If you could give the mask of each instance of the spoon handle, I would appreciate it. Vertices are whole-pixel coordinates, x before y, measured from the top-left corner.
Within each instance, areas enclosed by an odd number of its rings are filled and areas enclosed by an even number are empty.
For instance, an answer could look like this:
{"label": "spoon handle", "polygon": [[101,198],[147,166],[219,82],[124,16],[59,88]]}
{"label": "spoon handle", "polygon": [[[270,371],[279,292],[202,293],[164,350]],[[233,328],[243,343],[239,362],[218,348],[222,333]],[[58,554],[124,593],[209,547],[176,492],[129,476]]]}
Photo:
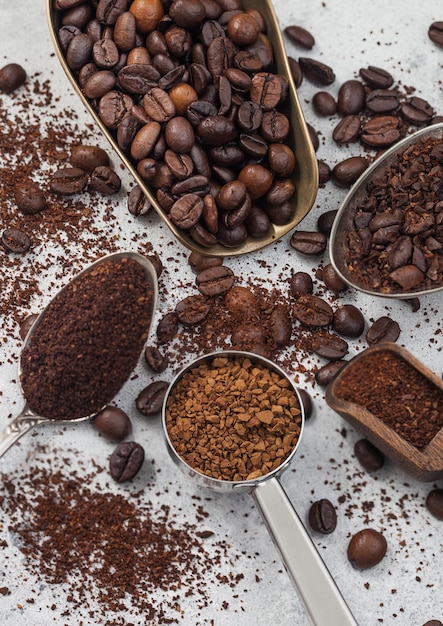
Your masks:
{"label": "spoon handle", "polygon": [[26,407],[17,417],[12,420],[9,424],[0,434],[0,457],[23,435],[35,426],[45,420],[32,413],[27,412]]}
{"label": "spoon handle", "polygon": [[255,502],[280,553],[287,570],[293,580],[310,618],[313,626],[358,626],[334,581],[282,487],[278,478],[274,477],[257,485],[252,492]]}

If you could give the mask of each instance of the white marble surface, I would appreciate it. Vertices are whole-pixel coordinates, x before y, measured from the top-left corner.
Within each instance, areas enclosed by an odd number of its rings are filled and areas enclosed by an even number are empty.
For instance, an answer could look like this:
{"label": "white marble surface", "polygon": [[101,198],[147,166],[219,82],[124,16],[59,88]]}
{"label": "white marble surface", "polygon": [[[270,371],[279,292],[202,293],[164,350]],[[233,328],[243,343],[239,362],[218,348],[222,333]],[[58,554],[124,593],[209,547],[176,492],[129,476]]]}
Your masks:
{"label": "white marble surface", "polygon": [[[301,447],[292,466],[281,480],[291,500],[304,521],[311,502],[322,497],[331,499],[338,511],[338,527],[332,535],[310,534],[361,626],[421,626],[429,619],[443,619],[442,523],[432,517],[423,505],[427,494],[436,484],[417,483],[389,462],[375,476],[363,472],[353,454],[353,444],[360,436],[347,426],[347,437],[343,437],[343,421],[325,405],[321,390],[309,388],[315,400],[315,416],[307,423]],[[316,39],[315,49],[308,53],[287,41],[287,52],[293,56],[312,56],[334,67],[337,82],[328,89],[335,95],[341,82],[357,75],[359,68],[370,64],[386,68],[404,86],[412,86],[443,115],[442,84],[443,51],[429,41],[426,30],[431,22],[443,19],[442,4],[436,0],[419,3],[413,0],[362,0],[311,0],[305,3],[276,0],[274,5],[282,27],[298,23],[312,32]],[[214,496],[204,504],[209,514],[208,523],[221,539],[229,543],[236,570],[246,574],[241,584],[232,593],[221,587],[211,586],[212,604],[197,618],[192,600],[183,602],[185,626],[197,623],[222,625],[303,626],[309,621],[250,496],[245,495]],[[61,111],[65,106],[74,109],[82,125],[89,121],[53,54],[46,23],[43,0],[23,0],[19,2],[0,1],[0,66],[8,62],[22,63],[30,76],[40,71],[42,80],[50,80],[55,99],[52,106]],[[56,599],[61,606],[69,588],[49,588],[27,574],[21,554],[14,549],[8,531],[8,518],[0,520],[0,537],[9,541],[0,558],[0,587],[7,586],[12,594],[0,597],[0,623],[6,626],[41,626],[51,624],[89,624],[88,617],[79,613],[76,618],[61,618],[59,612],[48,609]],[[414,314],[406,304],[349,292],[339,301],[357,303],[369,321],[387,313],[399,321],[402,330],[399,341],[439,375],[443,372],[441,293],[423,298],[420,310]],[[161,279],[158,317],[191,291],[194,278],[185,261],[187,255],[155,215],[150,217],[147,225],[127,219],[126,194],[131,179],[123,172],[125,190],[109,203],[122,215],[117,234],[122,248],[131,245],[132,237],[147,228],[155,251],[159,253],[166,267]],[[59,432],[59,428],[42,428],[33,437],[28,435],[0,460],[0,473],[26,471],[26,464],[45,461],[45,454],[53,455],[58,451],[75,457],[91,470],[92,460],[105,467],[111,447],[84,424]],[[128,382],[117,401],[133,417],[135,438],[144,444],[148,454],[162,470],[156,477],[157,489],[145,495],[155,502],[181,506],[177,516],[187,519],[187,506],[193,495],[207,496],[175,470],[164,448],[159,420],[143,421],[133,408],[133,401],[142,381],[150,382],[148,373],[140,366],[140,379]],[[266,282],[277,282],[283,269],[289,276],[291,268],[313,272],[319,260],[301,258],[289,245],[288,237],[264,251],[226,262],[237,275],[253,275]],[[354,570],[346,559],[346,548],[350,535],[368,525],[383,532],[388,542],[388,553],[380,565],[365,571]],[[0,357],[1,405],[0,426],[4,427],[22,405],[15,377],[20,342],[7,338]],[[318,156],[332,165],[351,154],[359,154],[359,147],[339,148],[330,140],[334,120],[316,118],[309,101],[318,88],[305,81],[298,92],[307,119],[321,132]],[[325,210],[338,208],[345,192],[329,183],[320,193],[302,228],[315,228],[316,219]],[[91,131],[90,141],[108,147],[98,132]],[[81,258],[81,244],[67,253]],[[352,343],[351,353],[365,345],[363,340]],[[217,609],[225,598],[230,602],[227,610]],[[53,289],[49,284],[42,299],[47,301]],[[138,487],[147,479],[147,469],[138,479]],[[40,275],[41,285],[48,285],[49,276]],[[34,302],[35,312],[44,303]],[[32,595],[34,604],[25,602]],[[166,262],[173,256],[178,262]]]}

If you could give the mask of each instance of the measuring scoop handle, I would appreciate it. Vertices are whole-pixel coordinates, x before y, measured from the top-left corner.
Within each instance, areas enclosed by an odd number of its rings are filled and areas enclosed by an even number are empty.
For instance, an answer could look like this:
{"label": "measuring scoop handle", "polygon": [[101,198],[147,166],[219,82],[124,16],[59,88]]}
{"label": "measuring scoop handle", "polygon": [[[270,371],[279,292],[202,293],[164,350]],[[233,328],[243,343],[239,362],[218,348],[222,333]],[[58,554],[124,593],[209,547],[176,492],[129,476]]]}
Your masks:
{"label": "measuring scoop handle", "polygon": [[305,528],[276,476],[257,485],[252,492],[256,504],[262,515],[270,534],[278,549],[287,570],[293,580],[313,625],[318,626],[358,626],[325,564],[321,558]]}
{"label": "measuring scoop handle", "polygon": [[14,418],[2,432],[0,432],[0,457],[23,435],[44,420],[34,414],[26,412],[26,406],[21,414]]}

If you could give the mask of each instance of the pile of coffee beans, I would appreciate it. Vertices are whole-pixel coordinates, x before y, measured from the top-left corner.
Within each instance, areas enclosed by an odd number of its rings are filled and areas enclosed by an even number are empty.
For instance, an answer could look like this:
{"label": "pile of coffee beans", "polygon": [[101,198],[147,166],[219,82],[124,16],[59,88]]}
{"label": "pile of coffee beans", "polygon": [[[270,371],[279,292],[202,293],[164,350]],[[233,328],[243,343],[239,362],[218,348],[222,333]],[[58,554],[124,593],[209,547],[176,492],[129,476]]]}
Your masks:
{"label": "pile of coffee beans", "polygon": [[[291,221],[294,212],[290,201],[295,191],[292,175],[296,165],[294,152],[286,142],[291,127],[287,114],[288,80],[274,69],[274,54],[263,16],[255,9],[243,11],[240,0],[229,2],[229,10],[219,1],[178,0],[167,6],[161,2],[100,0],[97,5],[91,2],[75,3],[59,0],[56,4],[61,24],[58,34],[59,43],[73,76],[119,145],[132,161],[142,179],[150,186],[159,205],[174,225],[186,232],[198,244],[209,248],[217,243],[229,248],[237,248],[249,237],[265,237],[273,224],[282,225]],[[76,185],[82,186],[82,177],[74,175]]]}

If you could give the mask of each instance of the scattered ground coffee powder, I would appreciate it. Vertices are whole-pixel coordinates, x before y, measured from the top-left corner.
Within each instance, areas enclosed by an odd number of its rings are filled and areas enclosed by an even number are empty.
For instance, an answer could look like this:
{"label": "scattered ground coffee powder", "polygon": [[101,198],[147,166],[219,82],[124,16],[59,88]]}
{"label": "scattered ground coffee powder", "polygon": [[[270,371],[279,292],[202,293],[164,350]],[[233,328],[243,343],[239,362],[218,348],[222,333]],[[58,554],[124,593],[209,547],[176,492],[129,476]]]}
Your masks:
{"label": "scattered ground coffee powder", "polygon": [[136,260],[125,258],[102,261],[62,289],[49,305],[43,318],[22,355],[22,373],[21,380],[24,394],[33,410],[43,416],[55,419],[68,419],[92,414],[110,402],[126,381],[137,363],[148,334],[152,312],[152,292],[143,268]]}

